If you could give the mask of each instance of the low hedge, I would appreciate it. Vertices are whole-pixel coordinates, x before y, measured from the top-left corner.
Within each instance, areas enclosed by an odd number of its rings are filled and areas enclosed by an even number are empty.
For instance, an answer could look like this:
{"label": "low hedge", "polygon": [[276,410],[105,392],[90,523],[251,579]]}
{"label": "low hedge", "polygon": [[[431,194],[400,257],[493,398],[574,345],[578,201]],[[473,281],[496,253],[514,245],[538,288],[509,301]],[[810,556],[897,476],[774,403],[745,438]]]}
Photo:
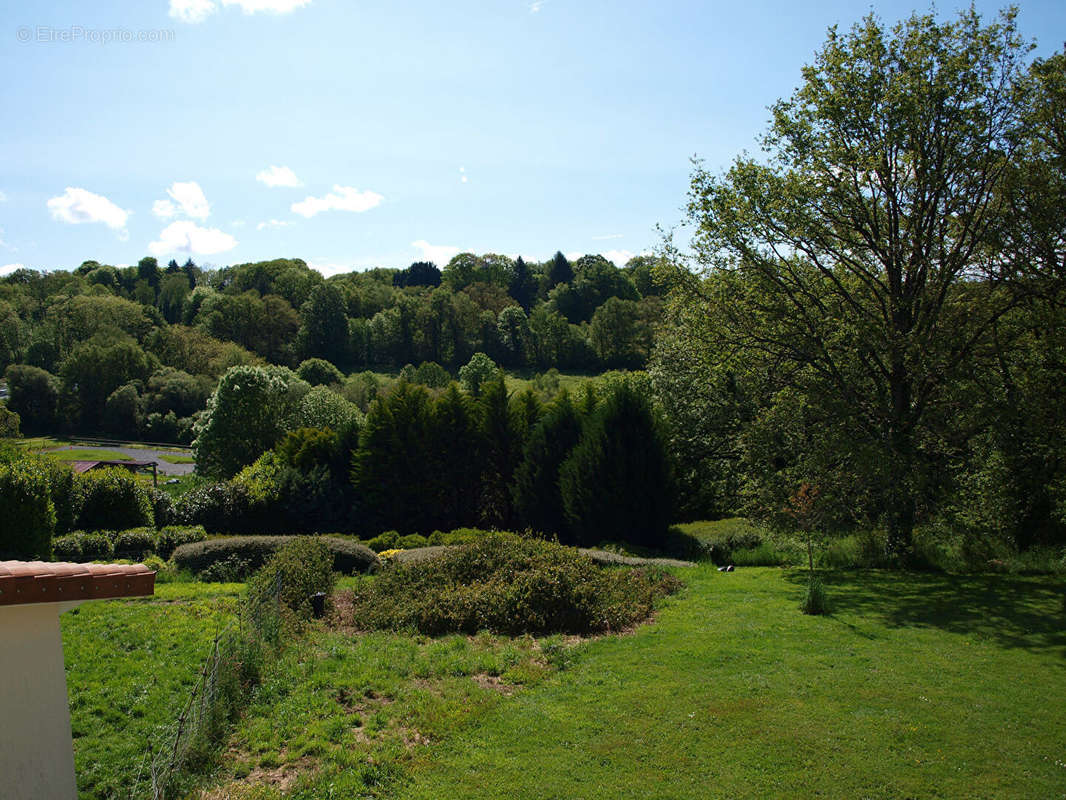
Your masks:
{"label": "low hedge", "polygon": [[53,539],[53,555],[56,561],[83,562],[120,558],[141,561],[153,554],[165,560],[169,559],[175,548],[184,544],[205,541],[206,533],[201,526],[171,526],[158,531],[148,528],[135,528],[122,531],[78,531]]}
{"label": "low hedge", "polygon": [[[283,546],[294,540],[294,536],[262,536],[248,535],[210,539],[200,542],[181,545],[173,551],[172,558],[179,568],[199,573],[218,562],[230,559],[246,562],[251,570],[259,569]],[[318,537],[329,549],[333,557],[333,569],[345,574],[362,573],[377,569],[380,563],[375,553],[363,544],[350,540],[329,536]]]}

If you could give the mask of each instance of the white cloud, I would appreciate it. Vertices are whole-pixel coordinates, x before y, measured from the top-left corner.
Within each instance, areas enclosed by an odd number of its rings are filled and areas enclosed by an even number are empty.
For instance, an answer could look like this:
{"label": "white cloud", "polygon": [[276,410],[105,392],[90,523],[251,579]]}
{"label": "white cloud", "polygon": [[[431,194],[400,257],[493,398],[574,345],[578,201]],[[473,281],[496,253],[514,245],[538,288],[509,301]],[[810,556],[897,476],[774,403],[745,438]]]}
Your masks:
{"label": "white cloud", "polygon": [[202,22],[210,15],[216,11],[217,7],[212,0],[170,0],[169,9],[169,16],[184,22],[193,24]]}
{"label": "white cloud", "polygon": [[430,261],[442,267],[446,264],[456,255],[463,251],[459,247],[440,245],[432,245],[423,239],[412,242],[412,246],[420,251],[421,255],[421,260]]}
{"label": "white cloud", "polygon": [[[169,7],[169,16],[184,22],[194,24],[203,22],[206,18],[218,10],[218,4],[213,0],[170,0]],[[288,13],[309,4],[312,0],[220,0],[223,6],[237,5],[247,14],[253,14],[259,12],[282,14]]]}
{"label": "white cloud", "polygon": [[529,12],[532,14],[540,13],[539,12],[547,0],[533,0],[529,4]]}
{"label": "white cloud", "polygon": [[564,254],[568,261],[572,262],[582,257],[582,256],[586,254],[579,251],[573,251]]}
{"label": "white cloud", "polygon": [[119,207],[105,197],[77,187],[66,187],[64,194],[47,200],[47,205],[54,219],[71,224],[100,222],[119,232],[120,239],[129,236],[124,229],[130,212]]}
{"label": "white cloud", "polygon": [[4,203],[8,202],[8,196],[2,191],[0,191],[0,203]]}
{"label": "white cloud", "polygon": [[303,185],[292,170],[286,166],[279,166],[271,165],[269,168],[261,171],[256,175],[256,180],[270,187],[298,187]]}
{"label": "white cloud", "polygon": [[262,230],[270,228],[279,228],[288,226],[292,224],[291,222],[272,219],[271,220],[259,222],[256,226],[256,230]]}
{"label": "white cloud", "polygon": [[223,6],[238,5],[246,15],[261,12],[280,14],[289,13],[310,4],[311,0],[222,0]]}
{"label": "white cloud", "polygon": [[185,215],[192,218],[203,220],[210,215],[210,206],[199,184],[193,180],[189,182],[174,182],[167,191],[168,195],[180,206],[180,211]]}
{"label": "white cloud", "polygon": [[308,262],[308,267],[319,272],[325,277],[357,271],[358,267],[355,264],[326,261],[318,261],[312,260]]}
{"label": "white cloud", "polygon": [[153,205],[152,211],[154,215],[161,219],[168,219],[174,216],[178,213],[177,207],[169,200],[157,200]]}
{"label": "white cloud", "polygon": [[607,235],[593,236],[590,238],[595,241],[599,241],[619,239],[624,238],[624,234],[611,234]]}
{"label": "white cloud", "polygon": [[0,276],[8,275],[20,269],[26,269],[25,265],[20,263],[12,263],[0,267]]}
{"label": "white cloud", "polygon": [[292,204],[291,210],[296,213],[308,218],[327,210],[340,210],[361,213],[378,206],[384,200],[383,196],[370,190],[360,191],[353,187],[334,185],[332,192],[322,197],[309,196],[302,201]]}
{"label": "white cloud", "polygon": [[236,228],[241,228],[246,225],[246,221],[242,219],[234,219],[230,224],[231,227]]}
{"label": "white cloud", "polygon": [[466,175],[462,175],[464,176],[461,176],[461,183],[468,183],[468,178]]}
{"label": "white cloud", "polygon": [[233,236],[218,229],[200,227],[190,220],[180,220],[170,224],[160,233],[160,240],[149,243],[149,249],[154,255],[159,256],[180,253],[207,255],[228,251],[237,246],[237,241]]}
{"label": "white cloud", "polygon": [[627,250],[616,250],[603,251],[602,255],[609,260],[613,262],[616,266],[621,267],[625,265],[628,261],[637,254]]}

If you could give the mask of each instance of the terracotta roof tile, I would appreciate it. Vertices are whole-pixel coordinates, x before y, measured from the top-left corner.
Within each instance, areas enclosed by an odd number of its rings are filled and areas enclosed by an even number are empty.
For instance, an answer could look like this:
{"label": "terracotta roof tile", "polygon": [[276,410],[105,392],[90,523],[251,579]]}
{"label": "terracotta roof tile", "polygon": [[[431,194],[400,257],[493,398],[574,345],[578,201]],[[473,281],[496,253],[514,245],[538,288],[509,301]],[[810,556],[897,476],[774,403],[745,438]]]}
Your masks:
{"label": "terracotta roof tile", "polygon": [[107,564],[81,564],[61,562],[40,562],[0,561],[0,606],[33,603],[143,596],[151,596],[154,591],[155,572],[140,564],[129,565]]}

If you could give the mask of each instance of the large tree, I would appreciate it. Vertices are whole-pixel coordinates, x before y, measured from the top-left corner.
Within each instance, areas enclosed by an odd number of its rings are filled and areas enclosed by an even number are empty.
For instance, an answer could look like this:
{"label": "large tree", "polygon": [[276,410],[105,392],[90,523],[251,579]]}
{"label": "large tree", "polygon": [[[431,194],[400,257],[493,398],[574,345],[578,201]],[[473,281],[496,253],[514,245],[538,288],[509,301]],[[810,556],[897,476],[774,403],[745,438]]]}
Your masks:
{"label": "large tree", "polygon": [[840,432],[828,438],[847,460],[850,448],[862,454],[858,476],[877,484],[891,549],[903,555],[909,550],[922,486],[923,448],[938,437],[944,399],[974,349],[1012,302],[1009,293],[997,291],[1003,267],[989,246],[1002,215],[1002,185],[1022,132],[1026,45],[1018,35],[1012,10],[987,27],[972,9],[943,24],[930,15],[916,15],[889,29],[872,14],[843,35],[834,28],[793,96],[774,104],[763,158],[740,157],[723,176],[697,166],[692,182],[688,217],[698,228],[693,251],[711,280],[684,282],[679,294],[700,303],[716,321],[719,352],[757,354],[763,372],[816,408],[816,423]]}

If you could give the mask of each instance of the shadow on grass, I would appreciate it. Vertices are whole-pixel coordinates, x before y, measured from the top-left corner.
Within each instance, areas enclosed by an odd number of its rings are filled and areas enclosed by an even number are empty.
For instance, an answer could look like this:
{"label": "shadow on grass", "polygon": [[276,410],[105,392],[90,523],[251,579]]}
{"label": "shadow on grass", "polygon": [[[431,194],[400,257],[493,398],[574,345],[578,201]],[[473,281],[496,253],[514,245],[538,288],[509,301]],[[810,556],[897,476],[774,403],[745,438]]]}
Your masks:
{"label": "shadow on grass", "polygon": [[[1021,648],[1037,652],[1056,652],[1066,660],[1066,584],[1059,578],[1003,575],[952,575],[872,570],[868,571],[818,571],[829,592],[832,616],[845,613],[879,620],[891,627],[931,627],[955,633],[977,635],[996,642],[1004,647]],[[788,570],[785,579],[802,591],[808,582],[806,570]]]}

